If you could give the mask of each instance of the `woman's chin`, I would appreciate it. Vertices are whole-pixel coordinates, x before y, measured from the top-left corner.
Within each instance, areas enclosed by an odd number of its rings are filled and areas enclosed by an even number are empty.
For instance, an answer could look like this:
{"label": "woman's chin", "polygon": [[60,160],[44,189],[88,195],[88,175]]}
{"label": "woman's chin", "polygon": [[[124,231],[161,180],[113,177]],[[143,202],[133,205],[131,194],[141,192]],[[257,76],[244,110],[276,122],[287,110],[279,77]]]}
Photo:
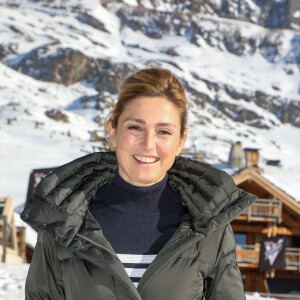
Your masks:
{"label": "woman's chin", "polygon": [[156,177],[154,176],[152,177],[148,175],[149,176],[141,176],[133,177],[131,178],[131,182],[128,183],[130,183],[137,186],[150,186],[160,181],[164,178],[164,176],[160,177]]}

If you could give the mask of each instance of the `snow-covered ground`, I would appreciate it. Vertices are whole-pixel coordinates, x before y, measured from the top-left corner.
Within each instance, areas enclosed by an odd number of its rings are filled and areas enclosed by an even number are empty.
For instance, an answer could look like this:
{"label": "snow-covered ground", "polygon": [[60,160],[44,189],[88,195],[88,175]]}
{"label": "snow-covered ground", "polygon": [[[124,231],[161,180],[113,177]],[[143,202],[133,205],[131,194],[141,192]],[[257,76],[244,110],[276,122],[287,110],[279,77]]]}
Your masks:
{"label": "snow-covered ground", "polygon": [[[26,276],[29,268],[29,264],[0,264],[0,299],[7,300],[21,300],[25,298],[24,293]],[[251,295],[247,295],[247,300],[276,300],[273,298],[260,297],[258,293]]]}
{"label": "snow-covered ground", "polygon": [[5,300],[20,300],[25,299],[24,288],[25,290],[25,282],[29,266],[29,264],[6,264],[0,263],[0,299]]}

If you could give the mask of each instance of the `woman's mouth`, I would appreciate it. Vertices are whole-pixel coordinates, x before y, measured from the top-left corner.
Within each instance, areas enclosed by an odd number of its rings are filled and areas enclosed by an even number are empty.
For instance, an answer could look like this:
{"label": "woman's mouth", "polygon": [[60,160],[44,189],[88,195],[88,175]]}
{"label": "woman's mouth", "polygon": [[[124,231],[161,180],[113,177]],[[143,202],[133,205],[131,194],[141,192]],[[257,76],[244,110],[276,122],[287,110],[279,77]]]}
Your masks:
{"label": "woman's mouth", "polygon": [[145,163],[153,163],[159,160],[159,158],[157,157],[147,156],[133,155],[133,158],[140,162]]}

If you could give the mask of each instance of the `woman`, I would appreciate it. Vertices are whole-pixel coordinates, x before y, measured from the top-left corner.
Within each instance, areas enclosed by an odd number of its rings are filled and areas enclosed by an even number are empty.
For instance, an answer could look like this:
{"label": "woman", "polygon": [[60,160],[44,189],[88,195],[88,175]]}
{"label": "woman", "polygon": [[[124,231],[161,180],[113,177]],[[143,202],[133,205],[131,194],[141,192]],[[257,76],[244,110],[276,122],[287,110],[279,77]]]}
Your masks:
{"label": "woman", "polygon": [[253,196],[237,188],[229,175],[206,164],[178,156],[186,141],[187,105],[184,89],[177,79],[169,71],[160,69],[144,69],[130,76],[121,86],[117,103],[108,122],[108,131],[111,144],[116,150],[111,153],[95,153],[76,160],[59,168],[42,180],[22,214],[22,219],[39,230],[38,240],[26,282],[26,299],[92,299],[151,300],[170,299],[174,300],[201,299],[245,299],[240,272],[236,262],[234,236],[229,223],[255,200]]}

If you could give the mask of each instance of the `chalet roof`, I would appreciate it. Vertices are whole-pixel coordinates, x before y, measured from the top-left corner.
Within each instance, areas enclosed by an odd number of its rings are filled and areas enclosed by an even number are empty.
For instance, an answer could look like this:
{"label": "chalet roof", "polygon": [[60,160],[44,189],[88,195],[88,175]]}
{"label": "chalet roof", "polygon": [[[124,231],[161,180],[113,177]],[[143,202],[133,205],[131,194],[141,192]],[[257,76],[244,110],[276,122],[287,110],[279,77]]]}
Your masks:
{"label": "chalet roof", "polygon": [[257,184],[262,187],[269,193],[273,195],[277,199],[281,200],[283,204],[287,205],[287,206],[300,215],[300,203],[294,198],[289,195],[284,191],[270,181],[266,178],[264,176],[261,169],[257,168],[249,167],[251,168],[247,168],[240,170],[234,174],[233,173],[233,178],[236,184],[238,185],[246,181],[251,180],[255,182]]}

